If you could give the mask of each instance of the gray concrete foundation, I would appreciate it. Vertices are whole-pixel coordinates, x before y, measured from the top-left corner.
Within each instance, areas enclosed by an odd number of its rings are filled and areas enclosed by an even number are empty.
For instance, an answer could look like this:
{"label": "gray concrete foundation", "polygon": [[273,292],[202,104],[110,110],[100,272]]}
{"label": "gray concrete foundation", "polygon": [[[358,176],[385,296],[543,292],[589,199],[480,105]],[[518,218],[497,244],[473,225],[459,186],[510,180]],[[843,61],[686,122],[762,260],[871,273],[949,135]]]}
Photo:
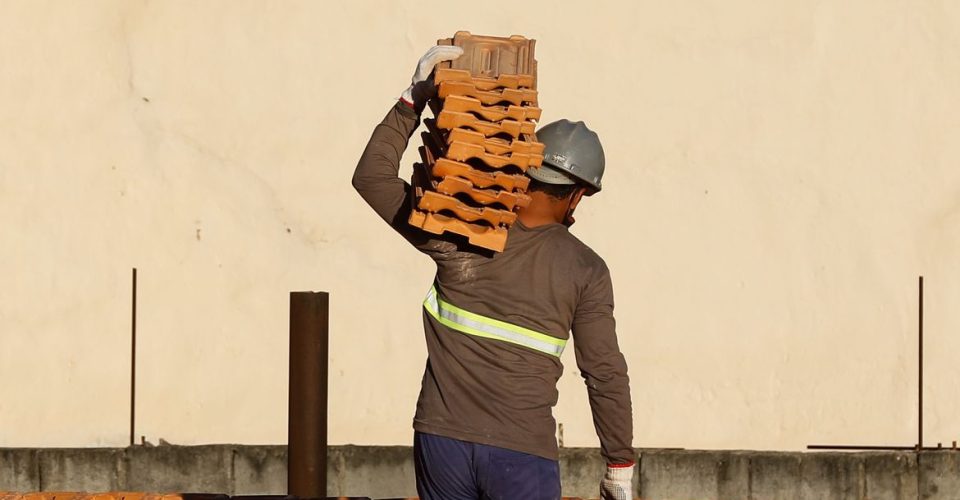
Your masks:
{"label": "gray concrete foundation", "polygon": [[[634,481],[635,499],[648,500],[960,500],[960,452],[949,450],[924,452],[802,453],[732,451],[646,450],[638,452],[638,466]],[[150,447],[66,449],[0,449],[0,491],[139,491],[196,493],[220,493],[230,495],[281,495],[286,493],[286,447],[229,445],[165,446]],[[391,446],[333,446],[328,451],[328,495],[397,498],[416,496],[412,448]],[[598,484],[605,468],[598,449],[561,449],[561,471],[564,496],[598,498]]]}

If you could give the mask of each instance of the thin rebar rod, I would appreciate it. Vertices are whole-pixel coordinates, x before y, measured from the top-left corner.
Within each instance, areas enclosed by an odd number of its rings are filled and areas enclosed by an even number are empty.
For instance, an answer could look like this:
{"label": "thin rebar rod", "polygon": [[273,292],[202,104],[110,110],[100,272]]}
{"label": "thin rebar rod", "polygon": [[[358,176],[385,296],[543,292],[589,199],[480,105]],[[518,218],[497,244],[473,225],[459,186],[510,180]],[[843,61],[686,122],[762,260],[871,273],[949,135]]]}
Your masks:
{"label": "thin rebar rod", "polygon": [[[808,445],[806,449],[813,450],[878,450],[901,451],[909,451],[919,449],[915,446],[893,446],[871,445]],[[939,449],[936,447],[925,447],[921,450],[934,450]]]}
{"label": "thin rebar rod", "polygon": [[918,423],[918,436],[917,445],[918,449],[923,449],[923,371],[924,360],[923,349],[924,342],[923,339],[923,315],[924,309],[923,298],[923,277],[922,274],[919,279],[918,329]]}
{"label": "thin rebar rod", "polygon": [[[918,435],[916,444],[912,447],[902,446],[847,445],[808,445],[806,449],[815,450],[913,450],[917,451],[934,450],[944,450],[942,443],[938,443],[936,447],[923,447],[923,391],[924,353],[923,354],[924,341],[923,337],[924,331],[924,279],[921,274],[918,279],[918,409]],[[952,449],[956,449],[958,443],[954,440]]]}
{"label": "thin rebar rod", "polygon": [[129,441],[130,446],[133,446],[135,442],[135,398],[136,376],[136,330],[137,308],[137,268],[132,268],[132,297],[131,320],[131,366],[130,389],[130,418]]}

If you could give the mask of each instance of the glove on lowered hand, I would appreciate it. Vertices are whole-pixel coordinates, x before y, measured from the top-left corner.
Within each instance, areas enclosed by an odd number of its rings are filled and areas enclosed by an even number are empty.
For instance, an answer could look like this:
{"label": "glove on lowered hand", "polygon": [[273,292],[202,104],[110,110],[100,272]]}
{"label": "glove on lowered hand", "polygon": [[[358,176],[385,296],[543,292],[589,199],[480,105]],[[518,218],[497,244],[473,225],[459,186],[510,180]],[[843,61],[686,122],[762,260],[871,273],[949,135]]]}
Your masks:
{"label": "glove on lowered hand", "polygon": [[632,481],[634,466],[632,465],[624,467],[608,466],[606,473],[601,481],[600,488],[600,496],[602,500],[632,500]]}
{"label": "glove on lowered hand", "polygon": [[420,59],[411,81],[411,85],[401,94],[401,100],[415,109],[418,113],[422,111],[428,99],[436,95],[436,90],[433,80],[430,76],[438,63],[456,59],[463,54],[463,49],[456,46],[443,46],[439,45],[430,48]]}

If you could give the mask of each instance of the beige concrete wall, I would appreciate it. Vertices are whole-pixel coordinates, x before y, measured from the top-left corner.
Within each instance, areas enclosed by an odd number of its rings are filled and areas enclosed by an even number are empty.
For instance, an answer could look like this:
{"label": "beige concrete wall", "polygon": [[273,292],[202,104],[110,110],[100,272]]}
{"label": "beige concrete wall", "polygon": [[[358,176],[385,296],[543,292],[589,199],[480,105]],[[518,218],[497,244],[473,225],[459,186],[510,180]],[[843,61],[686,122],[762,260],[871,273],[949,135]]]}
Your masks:
{"label": "beige concrete wall", "polygon": [[[130,267],[140,268],[138,434],[182,444],[214,442],[275,443],[285,442],[287,292],[314,288],[332,292],[330,437],[333,443],[409,444],[411,418],[425,356],[418,307],[432,276],[431,263],[394,236],[349,188],[349,175],[371,130],[406,85],[418,56],[436,40],[461,28],[484,34],[523,34],[537,39],[543,119],[584,118],[604,140],[608,162],[605,192],[583,204],[574,231],[606,258],[615,279],[621,342],[632,371],[637,446],[798,449],[812,442],[912,444],[915,438],[916,276],[927,275],[927,437],[934,441],[960,438],[960,363],[960,140],[960,6],[956,2],[862,1],[527,2],[472,13],[456,2],[44,1],[0,2],[0,446],[122,446],[127,438]],[[584,392],[569,354],[557,414],[569,446],[596,445]]]}

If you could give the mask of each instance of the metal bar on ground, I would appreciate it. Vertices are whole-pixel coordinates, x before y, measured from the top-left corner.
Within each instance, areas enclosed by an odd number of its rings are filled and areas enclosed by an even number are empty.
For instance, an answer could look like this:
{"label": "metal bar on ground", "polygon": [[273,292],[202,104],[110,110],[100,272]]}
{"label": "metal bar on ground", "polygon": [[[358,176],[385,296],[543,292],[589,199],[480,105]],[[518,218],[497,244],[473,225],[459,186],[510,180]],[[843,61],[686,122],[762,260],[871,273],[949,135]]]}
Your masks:
{"label": "metal bar on ground", "polygon": [[326,498],[327,406],[329,317],[329,294],[325,292],[290,292],[289,382],[288,419],[288,494],[303,499]]}
{"label": "metal bar on ground", "polygon": [[891,446],[869,445],[808,445],[806,449],[813,450],[867,450],[904,451],[910,451],[918,449],[914,446]]}

